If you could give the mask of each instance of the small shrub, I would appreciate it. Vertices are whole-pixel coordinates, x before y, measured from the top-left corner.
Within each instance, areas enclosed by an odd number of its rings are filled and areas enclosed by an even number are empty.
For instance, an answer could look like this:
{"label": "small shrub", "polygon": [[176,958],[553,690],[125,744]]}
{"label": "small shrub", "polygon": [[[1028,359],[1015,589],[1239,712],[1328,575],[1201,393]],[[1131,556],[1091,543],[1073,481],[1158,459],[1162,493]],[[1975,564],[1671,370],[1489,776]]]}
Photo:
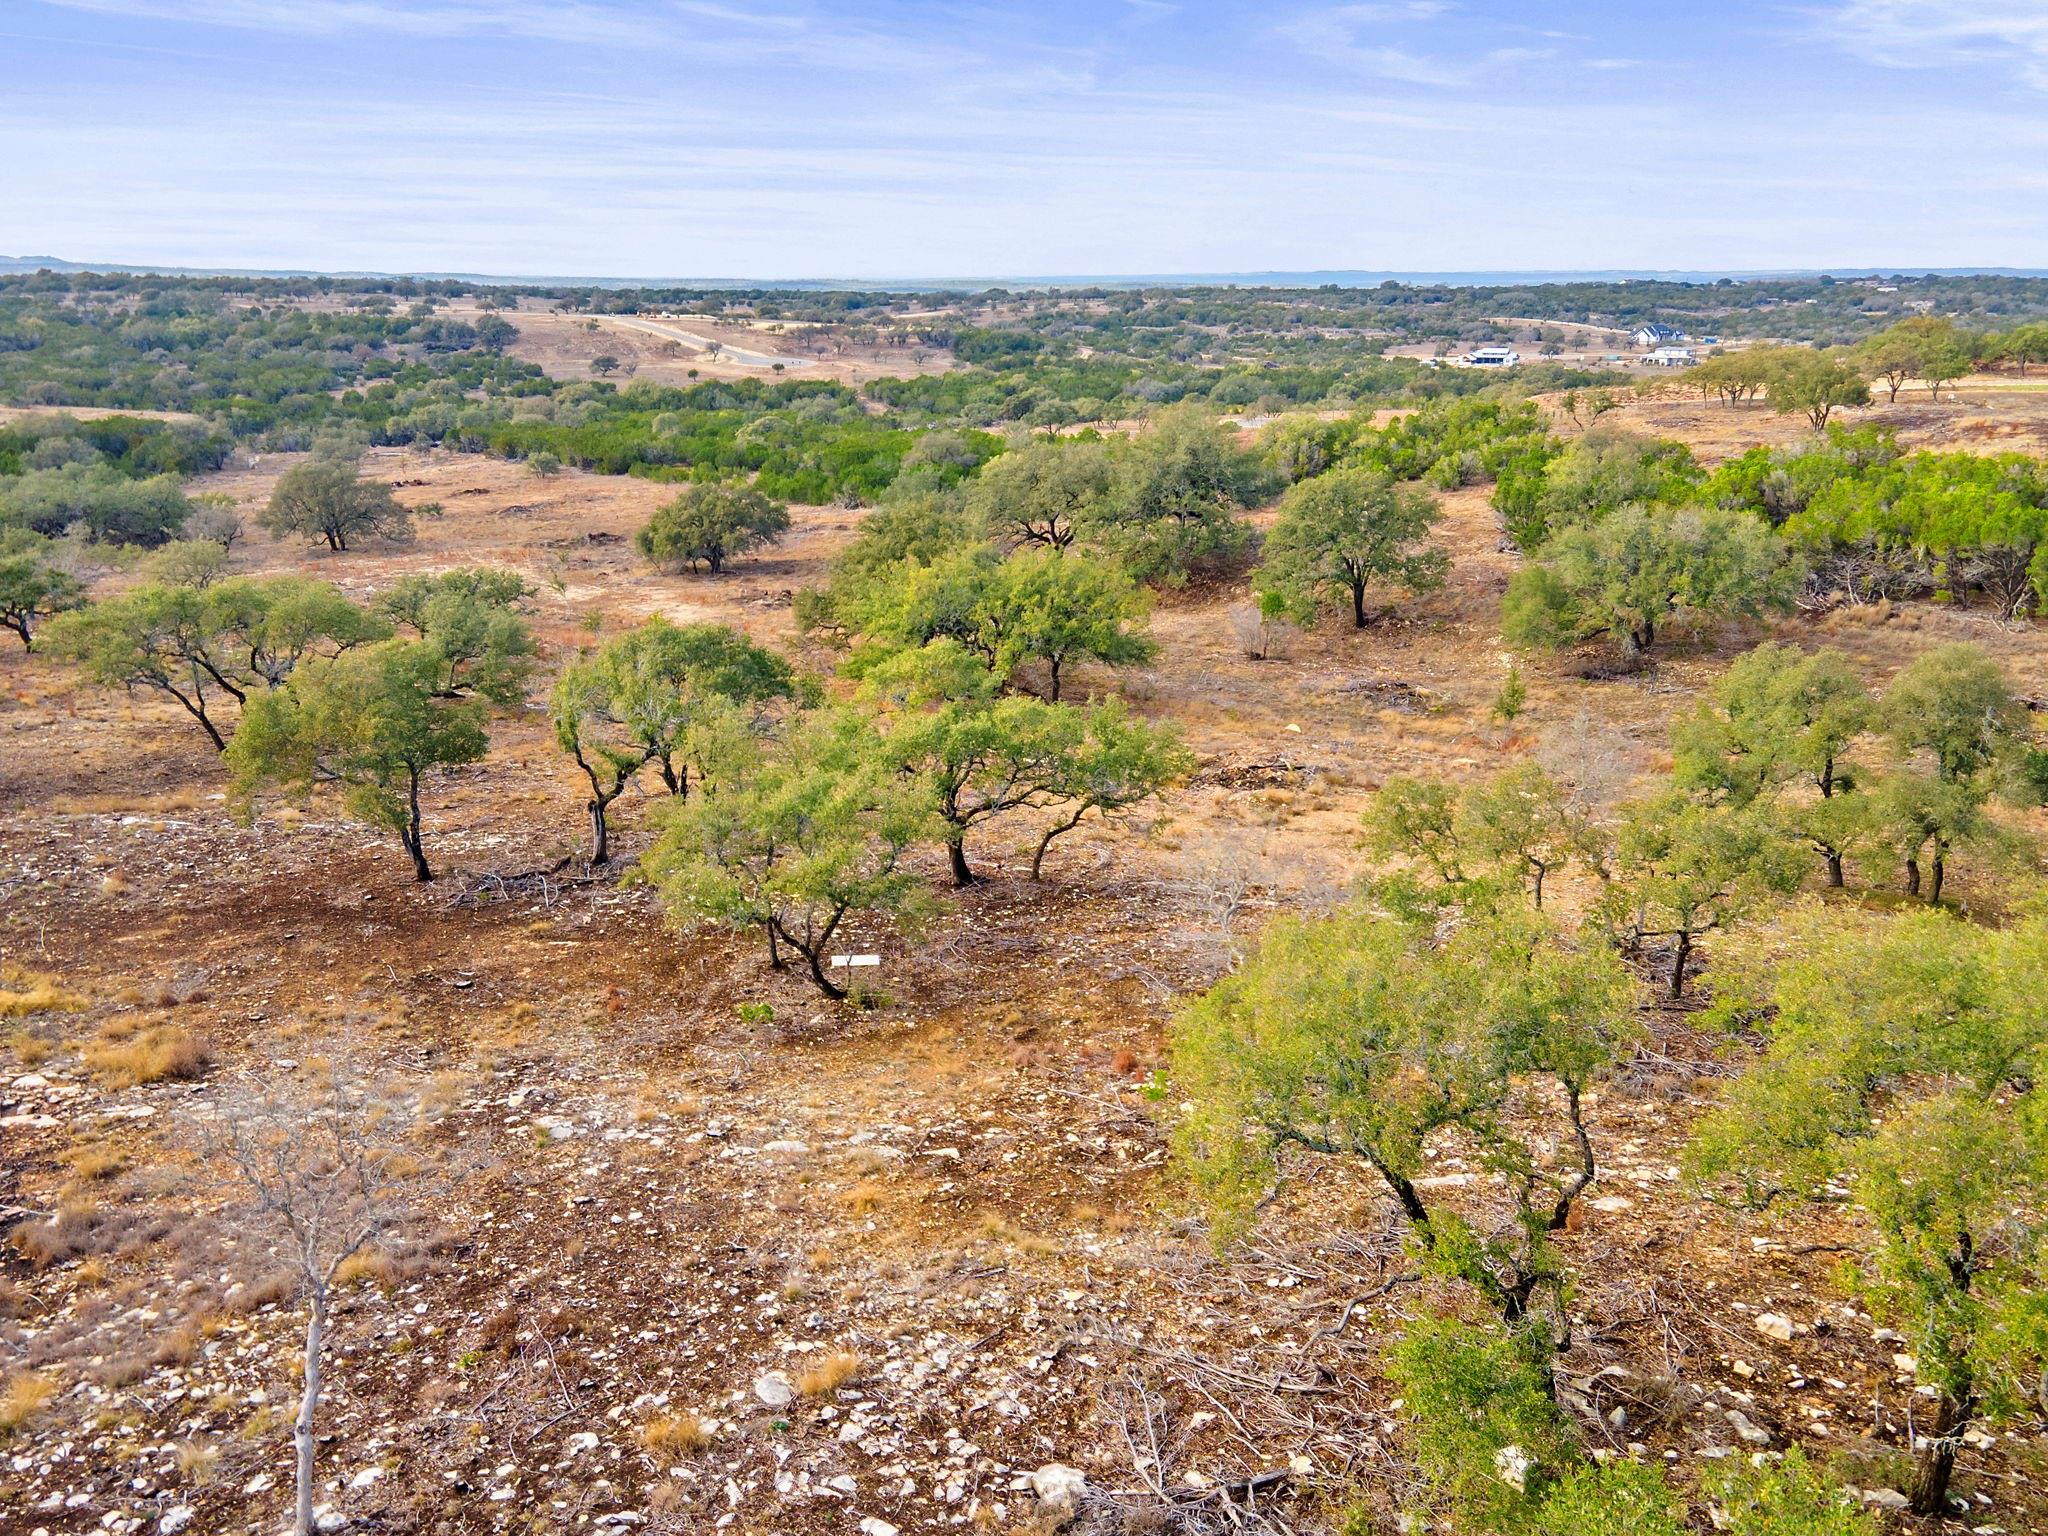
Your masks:
{"label": "small shrub", "polygon": [[1531,1536],[1684,1536],[1684,1528],[1674,1498],[1659,1469],[1625,1461],[1587,1465],[1562,1478],[1549,1490],[1531,1528]]}
{"label": "small shrub", "polygon": [[1724,1471],[1713,1489],[1717,1503],[1715,1527],[1727,1536],[1876,1536],[1878,1525],[1848,1494],[1810,1464],[1796,1446],[1779,1461],[1754,1465],[1745,1460],[1732,1462]]}
{"label": "small shrub", "polygon": [[335,1284],[344,1288],[359,1284],[369,1284],[388,1291],[399,1280],[399,1266],[392,1256],[378,1249],[367,1249],[356,1253],[342,1262],[335,1274]]}
{"label": "small shrub", "polygon": [[1284,608],[1278,603],[1276,593],[1260,594],[1256,603],[1243,604],[1231,609],[1228,616],[1232,633],[1240,651],[1246,658],[1254,660],[1285,659],[1293,626],[1284,616]]}
{"label": "small shrub", "polygon": [[152,1351],[151,1360],[154,1365],[161,1367],[181,1366],[187,1364],[197,1355],[201,1342],[201,1332],[195,1324],[186,1324],[160,1339]]}
{"label": "small shrub", "polygon": [[120,1171],[125,1165],[125,1159],[121,1153],[111,1148],[88,1144],[73,1147],[63,1154],[63,1161],[77,1178],[89,1181],[105,1179]]}
{"label": "small shrub", "polygon": [[1443,1505],[1459,1514],[1459,1525],[1486,1530],[1526,1529],[1547,1488],[1577,1457],[1567,1429],[1549,1395],[1534,1352],[1551,1348],[1547,1338],[1490,1332],[1449,1318],[1416,1321],[1392,1352],[1391,1364],[1412,1423],[1412,1452],[1425,1481]]}
{"label": "small shrub", "polygon": [[1501,686],[1492,703],[1490,713],[1494,721],[1501,724],[1510,724],[1523,713],[1527,703],[1527,687],[1518,667],[1511,664]]}
{"label": "small shrub", "polygon": [[42,1270],[89,1252],[98,1244],[99,1213],[88,1205],[72,1204],[63,1207],[50,1219],[22,1223],[13,1228],[9,1238],[15,1248],[34,1269]]}

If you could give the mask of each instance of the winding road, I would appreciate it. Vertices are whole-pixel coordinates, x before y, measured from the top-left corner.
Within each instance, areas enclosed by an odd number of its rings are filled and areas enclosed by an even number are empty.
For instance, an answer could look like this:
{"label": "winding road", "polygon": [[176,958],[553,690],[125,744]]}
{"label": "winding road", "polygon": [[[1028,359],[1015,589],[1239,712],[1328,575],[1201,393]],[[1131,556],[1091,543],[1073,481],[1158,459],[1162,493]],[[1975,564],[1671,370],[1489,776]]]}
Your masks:
{"label": "winding road", "polygon": [[613,316],[608,319],[614,325],[681,342],[707,352],[714,346],[718,348],[717,357],[746,367],[767,368],[780,364],[787,368],[811,366],[813,360],[746,349],[677,326],[638,318]]}

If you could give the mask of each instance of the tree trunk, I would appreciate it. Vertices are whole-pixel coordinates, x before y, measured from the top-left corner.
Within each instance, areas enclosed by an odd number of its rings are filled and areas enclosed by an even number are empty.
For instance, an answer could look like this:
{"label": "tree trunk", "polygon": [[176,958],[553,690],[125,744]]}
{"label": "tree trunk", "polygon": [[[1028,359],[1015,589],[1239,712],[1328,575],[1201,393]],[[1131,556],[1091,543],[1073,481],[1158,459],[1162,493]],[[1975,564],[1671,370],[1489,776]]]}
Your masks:
{"label": "tree trunk", "polygon": [[1826,870],[1826,883],[1830,888],[1841,889],[1845,885],[1843,861],[1841,854],[1835,850],[1825,850],[1824,855]]}
{"label": "tree trunk", "polygon": [[1544,866],[1540,863],[1532,865],[1534,872],[1533,895],[1533,905],[1540,910],[1543,905],[1543,888],[1546,870]]}
{"label": "tree trunk", "polygon": [[322,1284],[313,1289],[303,1361],[303,1385],[299,1410],[294,1425],[296,1464],[295,1536],[309,1536],[313,1529],[313,1498],[316,1448],[315,1419],[321,1388],[321,1357],[326,1317],[326,1287]]}
{"label": "tree trunk", "polygon": [[1060,657],[1054,656],[1050,661],[1050,678],[1049,701],[1055,703],[1061,702],[1061,671],[1062,663]]}
{"label": "tree trunk", "polygon": [[1906,893],[1910,896],[1919,896],[1921,889],[1921,873],[1918,858],[1908,856],[1905,861],[1906,879]]}
{"label": "tree trunk", "polygon": [[1938,1515],[1945,1511],[1948,1489],[1956,1457],[1956,1446],[1967,1419],[1967,1409],[1944,1394],[1939,1399],[1933,1432],[1924,1438],[1917,1458],[1909,1495],[1912,1513],[1923,1516]]}
{"label": "tree trunk", "polygon": [[1683,996],[1686,967],[1692,951],[1693,937],[1689,930],[1681,930],[1677,936],[1669,980],[1669,998],[1675,1002]]}
{"label": "tree trunk", "polygon": [[433,882],[434,875],[424,855],[419,794],[419,775],[415,772],[410,775],[407,824],[401,833],[402,841],[412,860],[416,881],[420,883]]}
{"label": "tree trunk", "polygon": [[1034,850],[1030,870],[1030,879],[1038,882],[1042,876],[1042,862],[1051,842],[1057,837],[1076,827],[1088,808],[1085,803],[1071,818],[1054,824],[1040,839]]}
{"label": "tree trunk", "polygon": [[196,702],[174,688],[166,689],[202,727],[217,751],[225,752],[226,740],[207,714],[202,703]]}
{"label": "tree trunk", "polygon": [[609,858],[608,823],[605,800],[593,797],[587,804],[593,843],[592,864],[599,865],[607,863]]}
{"label": "tree trunk", "polygon": [[764,925],[767,935],[770,969],[781,970],[785,966],[780,952],[777,932],[774,922],[771,920]]}
{"label": "tree trunk", "polygon": [[947,845],[949,868],[956,888],[963,888],[977,882],[978,878],[968,865],[964,853],[964,832],[949,839]]}
{"label": "tree trunk", "polygon": [[833,1000],[843,1000],[847,995],[847,989],[832,981],[826,973],[821,962],[820,952],[816,949],[807,949],[805,954],[814,982],[823,993]]}
{"label": "tree trunk", "polygon": [[1626,665],[1632,669],[1641,665],[1655,641],[1655,626],[1647,623],[1626,628],[1623,633],[1623,658]]}
{"label": "tree trunk", "polygon": [[1363,600],[1365,589],[1365,583],[1354,581],[1351,585],[1353,604],[1354,628],[1361,629],[1366,626],[1366,618]]}
{"label": "tree trunk", "polygon": [[1945,877],[1945,850],[1938,845],[1931,863],[1931,877],[1927,899],[1930,906],[1936,905],[1940,903]]}
{"label": "tree trunk", "polygon": [[17,633],[21,639],[26,652],[33,652],[33,639],[27,617],[18,618],[10,616],[0,622]]}

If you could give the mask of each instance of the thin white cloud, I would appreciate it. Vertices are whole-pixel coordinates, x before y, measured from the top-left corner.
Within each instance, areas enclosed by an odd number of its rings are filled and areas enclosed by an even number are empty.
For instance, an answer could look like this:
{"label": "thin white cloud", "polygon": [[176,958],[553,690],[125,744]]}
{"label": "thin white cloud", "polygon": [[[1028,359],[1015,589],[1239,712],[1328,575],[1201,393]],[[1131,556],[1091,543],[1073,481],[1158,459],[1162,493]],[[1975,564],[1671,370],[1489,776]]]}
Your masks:
{"label": "thin white cloud", "polygon": [[315,36],[377,31],[427,38],[499,35],[558,41],[626,43],[646,40],[653,34],[645,21],[618,7],[567,0],[38,0],[43,4],[68,10],[172,23]]}
{"label": "thin white cloud", "polygon": [[1975,63],[2007,67],[2034,86],[2048,90],[2048,7],[2035,0],[1844,0],[1817,18],[1816,32],[1868,62],[1895,68],[1933,68]]}
{"label": "thin white cloud", "polygon": [[1471,88],[1493,70],[1555,56],[1551,48],[1501,47],[1455,55],[1422,52],[1388,37],[1404,23],[1428,22],[1449,14],[1453,8],[1436,0],[1409,0],[1405,3],[1343,5],[1309,13],[1281,26],[1278,34],[1311,55],[1376,78],[1447,90]]}

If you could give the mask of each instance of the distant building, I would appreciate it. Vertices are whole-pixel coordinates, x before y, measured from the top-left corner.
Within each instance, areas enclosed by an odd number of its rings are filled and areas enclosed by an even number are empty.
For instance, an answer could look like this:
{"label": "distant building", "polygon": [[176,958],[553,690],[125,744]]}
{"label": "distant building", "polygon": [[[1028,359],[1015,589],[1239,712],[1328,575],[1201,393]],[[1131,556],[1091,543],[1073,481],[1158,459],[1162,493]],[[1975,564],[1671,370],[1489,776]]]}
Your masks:
{"label": "distant building", "polygon": [[1651,352],[1642,360],[1646,366],[1673,368],[1692,366],[1697,360],[1692,348],[1679,346],[1662,346]]}
{"label": "distant building", "polygon": [[1466,366],[1480,368],[1511,368],[1521,362],[1521,355],[1510,347],[1502,346],[1490,346],[1476,349],[1464,355],[1461,361]]}
{"label": "distant building", "polygon": [[1636,347],[1645,349],[1669,346],[1685,342],[1687,338],[1685,334],[1673,327],[1652,321],[1637,327],[1631,334],[1631,341]]}

